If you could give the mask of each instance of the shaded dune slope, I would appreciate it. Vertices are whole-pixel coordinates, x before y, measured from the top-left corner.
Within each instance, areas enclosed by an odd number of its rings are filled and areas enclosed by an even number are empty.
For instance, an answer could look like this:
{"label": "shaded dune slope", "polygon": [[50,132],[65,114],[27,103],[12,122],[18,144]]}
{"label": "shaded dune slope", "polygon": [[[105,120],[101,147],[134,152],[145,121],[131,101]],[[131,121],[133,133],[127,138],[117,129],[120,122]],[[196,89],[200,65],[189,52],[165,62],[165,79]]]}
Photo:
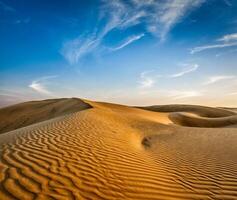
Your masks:
{"label": "shaded dune slope", "polygon": [[71,98],[69,99],[65,98],[60,99],[52,99],[40,101],[34,101],[23,103],[18,104],[0,109],[0,133],[7,132],[36,123],[47,120],[67,114],[78,111],[86,109],[91,107],[90,105],[77,98]]}
{"label": "shaded dune slope", "polygon": [[158,112],[164,112],[169,113],[169,119],[174,123],[178,125],[184,126],[195,127],[213,127],[211,128],[218,127],[237,127],[237,113],[233,111],[235,110],[233,109],[229,109],[215,108],[202,106],[192,105],[162,105],[158,106],[155,106],[145,107],[142,109]]}
{"label": "shaded dune slope", "polygon": [[233,108],[225,107],[219,107],[222,109],[229,110],[233,112],[237,113],[237,108]]}
{"label": "shaded dune slope", "polygon": [[210,128],[194,128],[170,125],[169,113],[152,112],[140,109],[105,103],[98,103],[86,101],[94,108],[87,109],[0,135],[1,146],[0,179],[0,199],[35,199],[39,200],[46,199],[102,199],[134,199],[138,200],[171,199],[237,199],[237,136],[235,128],[214,129]]}
{"label": "shaded dune slope", "polygon": [[219,108],[205,107],[207,106],[190,105],[172,104],[170,105],[159,105],[144,107],[140,107],[143,109],[159,112],[169,112],[167,113],[174,112],[187,112],[191,113],[196,114],[203,117],[209,117],[213,118],[218,117],[223,117],[230,116],[237,113],[230,110]]}
{"label": "shaded dune slope", "polygon": [[188,113],[181,113],[177,112],[179,113],[173,113],[169,114],[169,118],[176,124],[184,126],[197,127],[225,127],[237,125],[237,115],[228,116],[226,117],[210,118],[197,116],[191,115]]}

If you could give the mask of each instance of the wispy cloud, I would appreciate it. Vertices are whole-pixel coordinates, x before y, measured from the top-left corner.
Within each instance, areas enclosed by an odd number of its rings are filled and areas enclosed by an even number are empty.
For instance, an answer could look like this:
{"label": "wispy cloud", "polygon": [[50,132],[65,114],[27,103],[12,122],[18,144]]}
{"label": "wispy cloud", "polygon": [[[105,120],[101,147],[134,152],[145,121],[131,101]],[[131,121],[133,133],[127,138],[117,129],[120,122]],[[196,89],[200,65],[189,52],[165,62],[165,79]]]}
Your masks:
{"label": "wispy cloud", "polygon": [[190,52],[192,54],[206,50],[219,48],[223,48],[228,47],[237,46],[237,42],[233,42],[233,43],[217,44],[211,45],[201,46],[193,48]]}
{"label": "wispy cloud", "polygon": [[229,34],[225,35],[217,40],[218,41],[229,42],[230,41],[237,40],[237,33],[232,33],[234,34]]}
{"label": "wispy cloud", "polygon": [[152,88],[155,84],[157,81],[157,79],[164,78],[175,78],[180,77],[192,72],[196,71],[199,67],[199,65],[197,64],[190,64],[184,63],[186,64],[179,64],[184,67],[184,70],[180,72],[170,75],[166,75],[156,74],[158,73],[153,70],[145,71],[141,72],[140,77],[139,84],[139,88],[144,89]]}
{"label": "wispy cloud", "polygon": [[237,33],[232,33],[234,34],[229,34],[225,35],[220,38],[219,37],[216,41],[220,42],[217,44],[205,45],[192,48],[190,52],[192,54],[207,50],[214,49],[218,49],[230,47],[237,46]]}
{"label": "wispy cloud", "polygon": [[50,79],[52,79],[58,77],[56,76],[44,76],[46,77],[42,77],[36,80],[32,81],[30,85],[28,86],[31,88],[35,91],[41,94],[50,95],[52,95],[52,92],[48,90],[47,86],[49,78]]}
{"label": "wispy cloud", "polygon": [[[156,6],[155,13],[161,13],[157,15],[153,14],[152,24],[151,22],[150,29],[148,29],[152,32],[160,34],[161,39],[163,40],[165,39],[167,34],[175,25],[176,24],[181,21],[183,17],[184,17],[188,14],[193,10],[198,7],[203,3],[206,1],[204,0],[182,0],[184,1],[176,0],[166,0],[168,1],[163,1],[164,5],[160,5],[160,3],[157,3]],[[160,32],[160,27],[162,27],[161,31]],[[154,1],[152,2],[156,2],[158,1]]]}
{"label": "wispy cloud", "polygon": [[9,12],[15,12],[16,10],[12,7],[11,6],[4,3],[5,2],[0,1],[0,9],[2,9]]}
{"label": "wispy cloud", "polygon": [[141,34],[137,35],[131,36],[124,41],[120,46],[113,48],[111,48],[112,51],[116,51],[122,49],[132,43],[142,38],[145,34]]}
{"label": "wispy cloud", "polygon": [[169,0],[165,1],[161,0],[150,0],[146,1],[134,0],[124,1],[120,0],[114,1],[108,0],[104,0],[104,10],[103,10],[106,14],[110,16],[109,24],[113,27],[120,28],[125,28],[133,26],[139,24],[143,24],[145,29],[149,32],[164,39],[169,31],[173,28],[173,26],[194,9],[201,5],[206,0]]}
{"label": "wispy cloud", "polygon": [[145,89],[152,88],[156,82],[156,79],[160,76],[155,76],[151,74],[155,71],[151,70],[149,71],[145,71],[140,74],[140,77],[139,86],[141,89]]}
{"label": "wispy cloud", "polygon": [[[99,20],[96,27],[88,34],[83,34],[74,39],[65,42],[61,50],[61,53],[70,64],[76,64],[79,60],[81,58],[86,55],[103,49],[103,40],[111,31],[125,29],[138,25],[142,26],[145,31],[165,41],[166,36],[173,27],[184,17],[193,10],[206,1],[204,0],[169,0],[165,1],[161,0],[149,0],[147,1],[131,0],[126,1],[122,0],[101,0],[100,15],[98,18]],[[144,36],[143,33],[136,37],[132,36],[121,45],[114,49],[115,50],[121,49]],[[111,49],[110,47],[106,49]]]}
{"label": "wispy cloud", "polygon": [[209,77],[207,81],[202,84],[204,85],[208,85],[216,83],[220,81],[232,79],[236,78],[236,76],[228,75],[219,75],[217,76],[213,76]]}
{"label": "wispy cloud", "polygon": [[187,64],[183,64],[183,66],[187,69],[185,69],[182,71],[175,74],[170,75],[171,79],[172,78],[180,77],[186,74],[196,71],[199,67],[199,65],[197,64],[190,64],[192,65]]}
{"label": "wispy cloud", "polygon": [[195,97],[199,97],[203,95],[203,93],[199,91],[192,90],[184,91],[174,90],[176,91],[170,91],[168,94],[168,96],[174,99],[174,100],[183,99]]}
{"label": "wispy cloud", "polygon": [[76,64],[80,58],[89,53],[93,52],[93,50],[97,48],[100,43],[100,39],[95,37],[96,36],[91,36],[90,38],[86,38],[81,36],[73,40],[70,40],[64,43],[60,53],[67,59],[70,64]]}

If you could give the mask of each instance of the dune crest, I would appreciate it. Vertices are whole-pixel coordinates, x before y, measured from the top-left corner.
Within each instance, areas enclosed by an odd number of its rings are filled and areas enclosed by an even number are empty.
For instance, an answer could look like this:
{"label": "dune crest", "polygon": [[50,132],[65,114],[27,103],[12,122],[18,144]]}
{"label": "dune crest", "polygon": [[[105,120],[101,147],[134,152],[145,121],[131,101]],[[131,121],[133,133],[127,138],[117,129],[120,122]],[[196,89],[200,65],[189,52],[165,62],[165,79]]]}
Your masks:
{"label": "dune crest", "polygon": [[237,139],[236,128],[224,128],[220,129],[206,128],[193,128],[173,125],[168,113],[153,112],[136,108],[118,105],[86,101],[92,108],[86,109],[0,135],[1,146],[0,179],[0,199],[84,199],[139,199],[143,200],[152,199],[235,199],[237,195]]}
{"label": "dune crest", "polygon": [[34,101],[22,103],[0,109],[0,134],[6,132],[10,131],[36,123],[40,122],[75,112],[86,109],[91,108],[91,106],[80,99],[76,98],[63,98],[61,99],[52,99],[40,101]]}

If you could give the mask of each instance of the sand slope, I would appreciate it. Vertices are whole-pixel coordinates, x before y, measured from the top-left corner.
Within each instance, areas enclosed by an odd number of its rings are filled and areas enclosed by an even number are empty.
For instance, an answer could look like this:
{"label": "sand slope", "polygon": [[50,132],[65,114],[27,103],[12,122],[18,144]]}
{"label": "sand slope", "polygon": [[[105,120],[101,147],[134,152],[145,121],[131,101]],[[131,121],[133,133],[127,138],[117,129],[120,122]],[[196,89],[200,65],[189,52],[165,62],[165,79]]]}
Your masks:
{"label": "sand slope", "polygon": [[139,199],[143,200],[158,199],[237,199],[237,128],[193,128],[173,125],[168,113],[152,112],[140,109],[104,103],[89,102],[93,108],[77,112],[0,135],[1,147],[0,178],[0,199],[81,199]]}
{"label": "sand slope", "polygon": [[160,106],[140,107],[143,109],[152,111],[159,112],[169,113],[169,119],[174,123],[178,125],[192,127],[207,127],[211,128],[220,127],[237,127],[237,113],[236,113],[234,108],[216,108],[194,105],[158,105]]}
{"label": "sand slope", "polygon": [[211,118],[218,117],[223,117],[230,116],[237,113],[233,112],[235,111],[220,108],[216,108],[203,106],[195,105],[188,105],[176,104],[172,105],[159,105],[144,107],[140,107],[143,109],[159,112],[187,112],[196,114],[203,117],[213,117]]}
{"label": "sand slope", "polygon": [[169,118],[176,124],[183,125],[181,126],[198,127],[224,127],[233,126],[237,125],[237,115],[235,115],[224,117],[212,118],[196,116],[193,115],[188,113],[175,112],[170,114],[169,113]]}
{"label": "sand slope", "polygon": [[67,99],[63,98],[61,99],[52,99],[40,101],[34,101],[23,103],[18,104],[0,109],[0,133],[11,131],[19,128],[43,121],[74,112],[90,108],[90,106],[81,100],[76,98]]}

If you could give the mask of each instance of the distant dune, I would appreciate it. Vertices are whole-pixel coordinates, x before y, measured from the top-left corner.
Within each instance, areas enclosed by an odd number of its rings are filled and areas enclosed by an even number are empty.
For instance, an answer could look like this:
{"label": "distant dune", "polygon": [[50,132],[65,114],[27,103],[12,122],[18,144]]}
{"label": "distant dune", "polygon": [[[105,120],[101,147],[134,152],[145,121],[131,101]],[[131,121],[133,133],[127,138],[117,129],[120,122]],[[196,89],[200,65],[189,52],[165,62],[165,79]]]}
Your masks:
{"label": "distant dune", "polygon": [[145,107],[141,107],[141,108],[152,111],[161,112],[186,112],[193,113],[199,115],[203,117],[213,117],[211,118],[218,117],[223,117],[230,116],[236,113],[230,109],[235,109],[233,108],[229,109],[219,108],[208,107],[204,106],[192,105],[172,104],[170,105],[157,105]]}
{"label": "distant dune", "polygon": [[92,107],[86,103],[79,99],[75,98],[68,99],[52,99],[40,101],[34,101],[23,103],[18,104],[4,108],[0,108],[0,133],[1,133],[13,130],[36,123],[54,118],[60,116],[71,113],[86,109]]}
{"label": "distant dune", "polygon": [[131,199],[140,200],[157,199],[237,199],[237,142],[236,113],[226,109],[186,105],[152,106],[143,109],[108,103],[101,103],[77,99],[56,99],[52,100],[29,102],[0,109],[1,123],[1,132],[7,132],[0,135],[1,154],[0,171],[0,199],[35,199],[39,200],[46,199]]}
{"label": "distant dune", "polygon": [[177,112],[169,114],[169,118],[175,123],[183,126],[198,127],[222,127],[237,126],[237,116],[236,114],[231,116],[214,118],[203,117],[190,115],[189,113],[180,113]]}
{"label": "distant dune", "polygon": [[162,112],[169,113],[169,119],[174,123],[178,125],[193,127],[208,127],[212,128],[217,127],[233,127],[237,126],[237,113],[236,113],[234,108],[217,108],[209,107],[194,105],[158,105],[160,106],[156,106],[142,107],[143,109],[157,112]]}

